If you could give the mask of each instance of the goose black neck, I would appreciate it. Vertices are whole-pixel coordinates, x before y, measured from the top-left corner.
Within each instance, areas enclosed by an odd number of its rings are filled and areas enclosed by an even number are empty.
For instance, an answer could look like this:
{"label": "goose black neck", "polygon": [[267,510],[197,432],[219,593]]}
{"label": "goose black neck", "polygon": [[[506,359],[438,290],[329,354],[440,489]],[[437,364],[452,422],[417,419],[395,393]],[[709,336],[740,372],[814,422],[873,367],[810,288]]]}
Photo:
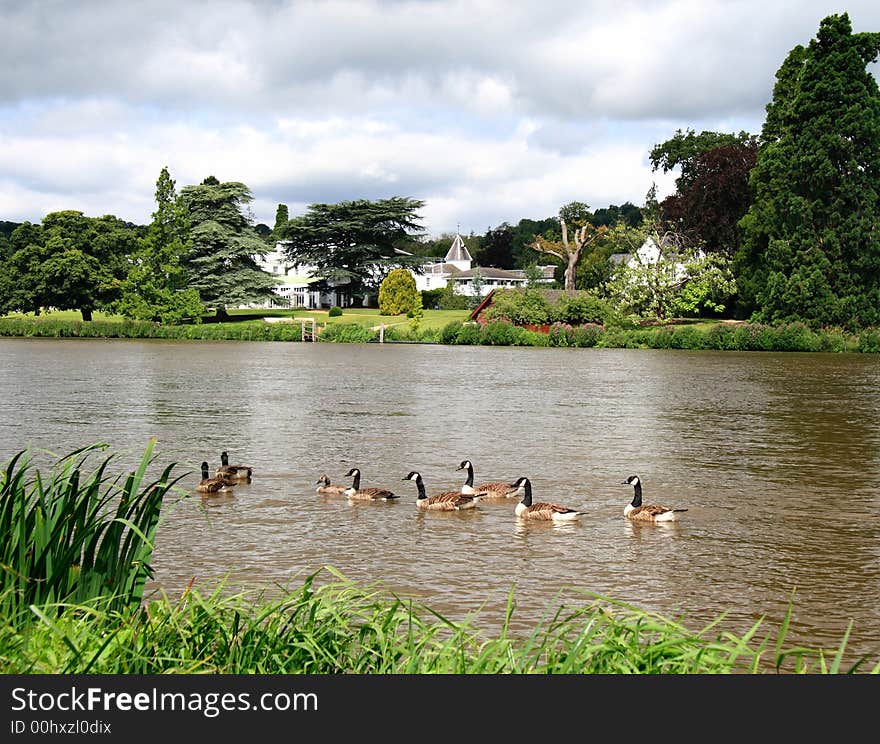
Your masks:
{"label": "goose black neck", "polygon": [[465,484],[466,486],[473,487],[473,482],[474,476],[472,464],[468,461],[467,472],[467,478]]}
{"label": "goose black neck", "polygon": [[640,507],[642,504],[642,488],[640,483],[636,483],[634,486],[634,497],[631,503],[632,507]]}
{"label": "goose black neck", "polygon": [[418,500],[427,499],[426,490],[423,481],[422,477],[419,475],[416,480],[416,484],[418,489]]}
{"label": "goose black neck", "polygon": [[532,489],[530,481],[526,480],[523,486],[524,490],[524,494],[521,502],[524,506],[528,507],[532,505]]}
{"label": "goose black neck", "polygon": [[221,454],[221,463],[224,467],[229,465],[228,453],[224,450]]}
{"label": "goose black neck", "polygon": [[202,479],[204,480],[207,479],[209,474],[208,470],[208,466],[206,462],[204,462],[201,466]]}
{"label": "goose black neck", "polygon": [[360,486],[360,480],[361,476],[359,470],[355,472],[352,487],[355,491],[358,491]]}

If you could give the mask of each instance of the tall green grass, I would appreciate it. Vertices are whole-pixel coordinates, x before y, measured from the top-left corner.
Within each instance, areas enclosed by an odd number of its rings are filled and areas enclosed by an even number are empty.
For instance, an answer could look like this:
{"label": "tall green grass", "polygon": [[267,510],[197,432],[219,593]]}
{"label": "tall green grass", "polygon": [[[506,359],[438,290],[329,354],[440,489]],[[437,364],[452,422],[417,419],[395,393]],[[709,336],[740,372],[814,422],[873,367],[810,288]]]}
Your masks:
{"label": "tall green grass", "polygon": [[582,607],[561,608],[526,634],[513,635],[508,628],[516,607],[512,589],[502,629],[490,633],[480,630],[477,615],[456,622],[431,609],[371,586],[359,586],[329,567],[330,580],[320,584],[317,574],[307,577],[300,587],[273,598],[249,592],[229,595],[220,587],[206,597],[191,589],[176,601],[163,596],[145,604],[144,612],[136,613],[110,608],[97,601],[70,609],[56,618],[34,608],[34,622],[28,629],[0,628],[0,671],[7,673],[117,673],[340,674],[715,674],[880,672],[880,662],[868,669],[866,659],[843,666],[846,638],[832,651],[785,646],[789,618],[775,635],[759,620],[739,635],[718,629],[723,617],[695,631],[674,620],[593,594]]}
{"label": "tall green grass", "polygon": [[153,575],[149,561],[164,496],[176,481],[171,479],[171,464],[153,481],[144,480],[156,440],[150,440],[137,470],[113,478],[106,472],[114,456],[110,455],[92,469],[87,469],[88,460],[98,450],[106,449],[107,445],[100,443],[75,451],[59,459],[48,478],[32,467],[26,450],[12,457],[0,474],[0,610],[12,624],[29,618],[30,608],[61,603],[82,603],[100,597],[111,610],[139,606],[146,580]]}

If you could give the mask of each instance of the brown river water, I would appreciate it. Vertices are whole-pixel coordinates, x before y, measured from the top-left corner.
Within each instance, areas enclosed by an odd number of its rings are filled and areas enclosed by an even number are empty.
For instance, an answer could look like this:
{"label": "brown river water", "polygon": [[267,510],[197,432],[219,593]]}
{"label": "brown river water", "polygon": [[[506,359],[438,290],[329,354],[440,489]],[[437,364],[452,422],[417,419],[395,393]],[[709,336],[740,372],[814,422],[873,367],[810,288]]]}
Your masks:
{"label": "brown river water", "polygon": [[[359,583],[377,582],[455,619],[471,618],[487,630],[501,625],[511,588],[517,601],[511,628],[524,634],[561,604],[583,606],[599,593],[678,620],[695,630],[726,612],[722,627],[741,635],[759,619],[772,644],[790,601],[794,601],[789,641],[834,651],[852,621],[847,657],[880,660],[880,356],[864,355],[467,347],[423,345],[0,339],[0,461],[29,446],[38,462],[102,439],[118,454],[117,473],[139,460],[150,437],[157,437],[158,464],[180,463],[186,488],[194,488],[202,459],[217,467],[221,450],[255,470],[253,481],[226,497],[169,496],[157,534],[152,588],[178,595],[191,579],[206,594],[225,577],[231,586],[295,587],[307,574],[329,564]],[[464,479],[456,467],[465,457],[473,461],[476,481],[531,478],[535,500],[552,500],[587,512],[580,522],[561,526],[518,522],[513,502],[482,504],[472,512],[428,514],[416,510],[416,484],[402,479],[410,470],[420,470],[429,492],[459,488]],[[622,516],[633,490],[621,482],[632,473],[642,477],[645,500],[688,509],[680,522],[666,525],[633,525]],[[334,483],[349,485],[345,472],[359,466],[363,485],[388,487],[402,497],[393,503],[357,503],[316,494],[314,482],[325,471]]]}

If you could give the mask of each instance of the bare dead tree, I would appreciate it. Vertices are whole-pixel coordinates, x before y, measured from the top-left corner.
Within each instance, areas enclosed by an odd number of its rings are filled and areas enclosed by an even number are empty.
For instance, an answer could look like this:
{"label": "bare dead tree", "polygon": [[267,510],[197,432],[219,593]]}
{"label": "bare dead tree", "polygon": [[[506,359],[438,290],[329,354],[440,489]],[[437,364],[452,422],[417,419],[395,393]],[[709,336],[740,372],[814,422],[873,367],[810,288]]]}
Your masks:
{"label": "bare dead tree", "polygon": [[562,243],[548,241],[540,236],[535,236],[534,242],[530,244],[531,248],[539,252],[551,255],[563,261],[566,265],[564,276],[564,287],[566,291],[574,291],[576,270],[578,264],[582,256],[584,248],[594,243],[603,235],[607,228],[603,226],[597,228],[591,224],[587,223],[575,229],[573,235],[574,240],[573,244],[569,242],[567,226],[564,219],[560,219],[562,235]]}

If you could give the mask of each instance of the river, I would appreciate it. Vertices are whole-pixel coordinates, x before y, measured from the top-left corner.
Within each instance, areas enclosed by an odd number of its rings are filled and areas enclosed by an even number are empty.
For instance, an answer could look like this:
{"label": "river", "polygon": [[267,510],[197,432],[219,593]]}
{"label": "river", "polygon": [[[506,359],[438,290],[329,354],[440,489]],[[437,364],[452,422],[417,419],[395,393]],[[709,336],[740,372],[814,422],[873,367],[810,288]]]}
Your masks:
{"label": "river", "polygon": [[[195,486],[202,459],[217,467],[221,451],[254,468],[254,480],[226,497],[168,496],[157,534],[152,589],[178,595],[192,578],[205,594],[225,577],[231,586],[294,586],[307,574],[329,564],[359,582],[377,582],[453,617],[491,628],[501,623],[511,588],[515,595],[514,632],[526,632],[561,603],[585,605],[598,593],[679,620],[695,630],[727,611],[723,626],[741,635],[760,617],[770,641],[793,600],[790,641],[835,650],[852,621],[847,658],[880,656],[880,369],[877,355],[473,347],[427,345],[0,339],[0,462],[28,446],[38,461],[101,440],[118,454],[117,472],[139,460],[150,437],[157,437],[158,464],[179,463],[187,490]],[[416,510],[416,484],[401,479],[411,470],[420,471],[429,492],[460,488],[464,475],[455,469],[465,457],[473,461],[476,481],[531,478],[535,500],[550,500],[588,512],[578,523],[561,526],[518,522],[511,502],[482,504],[471,512],[436,514]],[[324,472],[341,485],[355,465],[363,471],[362,485],[388,487],[402,497],[393,503],[357,503],[316,494],[314,482]],[[631,473],[641,476],[645,500],[688,509],[679,522],[667,525],[633,525],[622,516],[633,490],[622,483]]]}

